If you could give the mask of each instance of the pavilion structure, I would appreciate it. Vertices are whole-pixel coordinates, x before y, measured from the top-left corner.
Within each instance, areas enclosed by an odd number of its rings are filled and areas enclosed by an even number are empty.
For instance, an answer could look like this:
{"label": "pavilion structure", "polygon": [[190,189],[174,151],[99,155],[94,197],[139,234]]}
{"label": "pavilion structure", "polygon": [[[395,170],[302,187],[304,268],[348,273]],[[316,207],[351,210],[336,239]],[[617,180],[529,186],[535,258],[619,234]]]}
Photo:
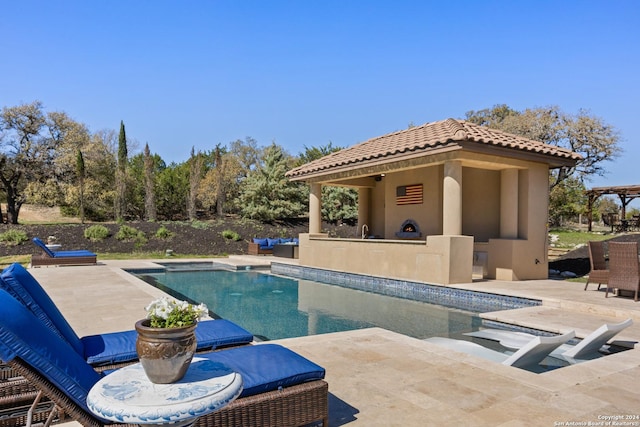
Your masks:
{"label": "pavilion structure", "polygon": [[588,230],[592,232],[593,209],[595,202],[598,198],[604,195],[616,195],[619,197],[621,204],[620,220],[626,220],[626,210],[629,203],[640,196],[640,185],[626,185],[624,186],[596,187],[586,191],[588,199],[587,204]]}
{"label": "pavilion structure", "polygon": [[[539,279],[548,277],[547,233],[550,168],[572,167],[581,157],[577,153],[464,121],[447,119],[373,138],[288,171],[286,175],[291,181],[306,182],[310,187],[309,212],[309,233],[300,234],[299,265],[329,270],[439,284],[471,283],[475,276],[505,280]],[[321,230],[321,190],[323,186],[340,186],[358,189],[358,228],[363,234],[350,239],[331,238]]]}

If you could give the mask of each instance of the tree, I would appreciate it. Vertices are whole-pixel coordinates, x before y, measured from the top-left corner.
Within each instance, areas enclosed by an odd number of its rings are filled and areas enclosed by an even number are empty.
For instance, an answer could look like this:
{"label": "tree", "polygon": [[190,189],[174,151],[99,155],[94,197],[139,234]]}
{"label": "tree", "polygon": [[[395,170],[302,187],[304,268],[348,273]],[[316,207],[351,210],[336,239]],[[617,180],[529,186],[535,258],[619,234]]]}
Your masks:
{"label": "tree", "polygon": [[206,156],[212,161],[199,185],[198,196],[199,199],[205,209],[214,210],[219,217],[224,214],[226,201],[226,189],[233,185],[234,176],[232,171],[237,163],[223,145],[217,144],[213,151]]}
{"label": "tree", "polygon": [[186,216],[186,210],[189,182],[189,174],[188,161],[181,164],[172,163],[166,167],[162,167],[156,175],[156,183],[157,187],[156,196],[158,216],[169,220],[182,219]]}
{"label": "tree", "polygon": [[84,159],[81,150],[78,150],[77,153],[76,170],[79,183],[79,210],[81,222],[83,225],[85,220],[84,213],[84,182],[86,174]]}
{"label": "tree", "polygon": [[619,132],[612,126],[607,124],[600,118],[592,115],[586,110],[579,110],[577,114],[573,115],[563,112],[557,106],[529,109],[519,112],[505,105],[497,105],[490,109],[466,112],[466,119],[474,123],[498,129],[548,144],[569,149],[580,154],[583,158],[573,167],[564,167],[551,171],[550,188],[553,188],[572,176],[583,182],[594,175],[604,176],[605,172],[603,165],[605,161],[612,160],[620,154],[621,150],[619,146],[620,138]]}
{"label": "tree", "polygon": [[196,153],[194,147],[192,147],[191,154],[189,161],[189,191],[187,201],[187,213],[190,220],[193,221],[197,219],[197,199],[199,186],[202,179],[203,169],[203,162],[204,164],[203,156],[201,152]]}
{"label": "tree", "polygon": [[549,201],[549,222],[551,226],[562,226],[566,220],[575,220],[578,215],[585,213],[585,208],[587,201],[587,197],[585,193],[585,186],[581,181],[574,177],[569,177],[553,187],[550,192]]}
{"label": "tree", "polygon": [[43,111],[41,102],[36,101],[29,104],[25,104],[9,108],[3,108],[0,118],[0,129],[5,131],[0,137],[0,181],[3,189],[6,194],[8,222],[12,224],[18,224],[19,211],[26,199],[25,190],[28,183],[33,181],[44,182],[51,176],[53,162],[57,140],[45,137],[41,133],[46,125],[46,117]]}
{"label": "tree", "polygon": [[[116,196],[116,190],[114,184],[114,177],[117,173],[116,167],[117,132],[113,130],[101,130],[90,135],[88,142],[80,147],[85,165],[85,172],[83,196],[85,217],[95,221],[101,221],[114,218],[114,208]],[[79,204],[80,190],[77,179],[72,180],[66,180],[59,183],[62,198],[60,206],[62,212],[68,215],[79,215],[78,208]]]}
{"label": "tree", "polygon": [[299,216],[306,211],[306,201],[300,188],[300,184],[290,182],[284,175],[293,165],[293,159],[286,155],[282,148],[273,143],[265,152],[263,164],[249,174],[244,182],[240,199],[242,206],[242,213],[244,217],[266,221],[272,221],[280,219],[294,218]]}
{"label": "tree", "polygon": [[[322,205],[321,214],[323,219],[334,224],[343,222],[350,223],[357,222],[358,214],[358,195],[357,191],[351,188],[335,186],[323,186],[322,191]],[[310,147],[305,146],[305,151],[299,155],[298,166],[320,158],[342,149],[339,147],[334,147],[330,141],[327,145],[318,147]],[[305,197],[308,197],[308,187],[305,193]]]}
{"label": "tree", "polygon": [[116,178],[116,190],[117,192],[115,208],[115,216],[117,221],[120,221],[124,219],[126,208],[126,170],[128,158],[127,143],[124,121],[121,121],[118,142],[118,152]]}
{"label": "tree", "polygon": [[156,220],[155,190],[154,175],[154,160],[150,153],[148,144],[146,144],[144,150],[144,171],[145,193],[145,215],[147,220],[152,221]]}

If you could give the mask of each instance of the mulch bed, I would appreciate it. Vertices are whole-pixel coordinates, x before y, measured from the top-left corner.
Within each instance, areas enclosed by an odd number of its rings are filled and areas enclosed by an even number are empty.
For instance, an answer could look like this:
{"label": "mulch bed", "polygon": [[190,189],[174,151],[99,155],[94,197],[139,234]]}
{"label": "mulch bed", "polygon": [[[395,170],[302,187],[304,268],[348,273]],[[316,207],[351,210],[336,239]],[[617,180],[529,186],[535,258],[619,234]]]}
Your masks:
{"label": "mulch bed", "polygon": [[[110,230],[110,236],[102,241],[93,242],[84,237],[84,230],[94,224],[16,225],[0,224],[0,233],[13,229],[23,230],[30,240],[14,247],[0,243],[0,256],[21,255],[40,253],[39,249],[30,241],[35,236],[46,242],[48,236],[55,236],[62,246],[61,250],[85,249],[98,253],[113,253],[154,252],[163,253],[170,248],[175,254],[219,256],[234,254],[246,254],[249,240],[255,237],[291,237],[308,232],[308,221],[304,220],[269,224],[253,221],[228,218],[228,219],[203,222],[128,222],[127,225],[145,233],[148,242],[140,245],[132,241],[119,240],[114,237],[120,228],[118,223],[99,223]],[[323,224],[322,230],[335,237],[356,237],[356,226]],[[162,226],[166,227],[173,235],[167,239],[155,238],[155,233]],[[222,236],[222,232],[227,230],[234,231],[242,238],[238,241],[226,239]]]}

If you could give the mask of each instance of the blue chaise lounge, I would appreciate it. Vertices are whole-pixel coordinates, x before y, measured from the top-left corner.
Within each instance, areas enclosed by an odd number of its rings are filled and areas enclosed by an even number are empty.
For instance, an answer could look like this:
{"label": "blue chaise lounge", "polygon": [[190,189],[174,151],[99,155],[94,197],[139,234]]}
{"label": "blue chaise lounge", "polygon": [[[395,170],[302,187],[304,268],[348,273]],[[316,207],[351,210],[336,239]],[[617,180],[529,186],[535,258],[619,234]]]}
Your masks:
{"label": "blue chaise lounge", "polygon": [[[221,410],[202,417],[196,422],[195,426],[298,426],[320,421],[327,427],[328,409],[328,385],[324,380],[325,372],[323,368],[294,352],[276,344],[258,344],[258,345],[238,347],[217,352],[203,353],[198,355],[224,365],[241,375],[244,385],[243,392],[239,398]],[[86,398],[90,389],[106,372],[98,373],[72,347],[38,319],[24,306],[4,290],[0,290],[0,358],[28,380],[40,390],[39,394],[50,398],[62,412],[85,426],[95,426],[112,425],[112,422],[94,416],[87,407]]]}
{"label": "blue chaise lounge", "polygon": [[31,240],[37,247],[41,249],[41,253],[38,255],[32,255],[31,265],[34,267],[57,265],[76,265],[97,264],[97,255],[94,253],[87,250],[59,251],[53,251],[49,249],[43,241],[36,237]]}

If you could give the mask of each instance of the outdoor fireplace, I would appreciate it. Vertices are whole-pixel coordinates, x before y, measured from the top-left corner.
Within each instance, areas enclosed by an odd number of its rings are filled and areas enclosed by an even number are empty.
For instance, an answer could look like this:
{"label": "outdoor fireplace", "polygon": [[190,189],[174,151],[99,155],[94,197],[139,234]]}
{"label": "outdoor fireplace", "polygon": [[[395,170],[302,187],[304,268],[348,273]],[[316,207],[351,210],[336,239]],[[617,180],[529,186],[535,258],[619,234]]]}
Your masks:
{"label": "outdoor fireplace", "polygon": [[400,239],[416,239],[421,237],[421,233],[418,225],[413,219],[408,219],[403,222],[401,226],[400,231],[395,233],[396,237]]}

